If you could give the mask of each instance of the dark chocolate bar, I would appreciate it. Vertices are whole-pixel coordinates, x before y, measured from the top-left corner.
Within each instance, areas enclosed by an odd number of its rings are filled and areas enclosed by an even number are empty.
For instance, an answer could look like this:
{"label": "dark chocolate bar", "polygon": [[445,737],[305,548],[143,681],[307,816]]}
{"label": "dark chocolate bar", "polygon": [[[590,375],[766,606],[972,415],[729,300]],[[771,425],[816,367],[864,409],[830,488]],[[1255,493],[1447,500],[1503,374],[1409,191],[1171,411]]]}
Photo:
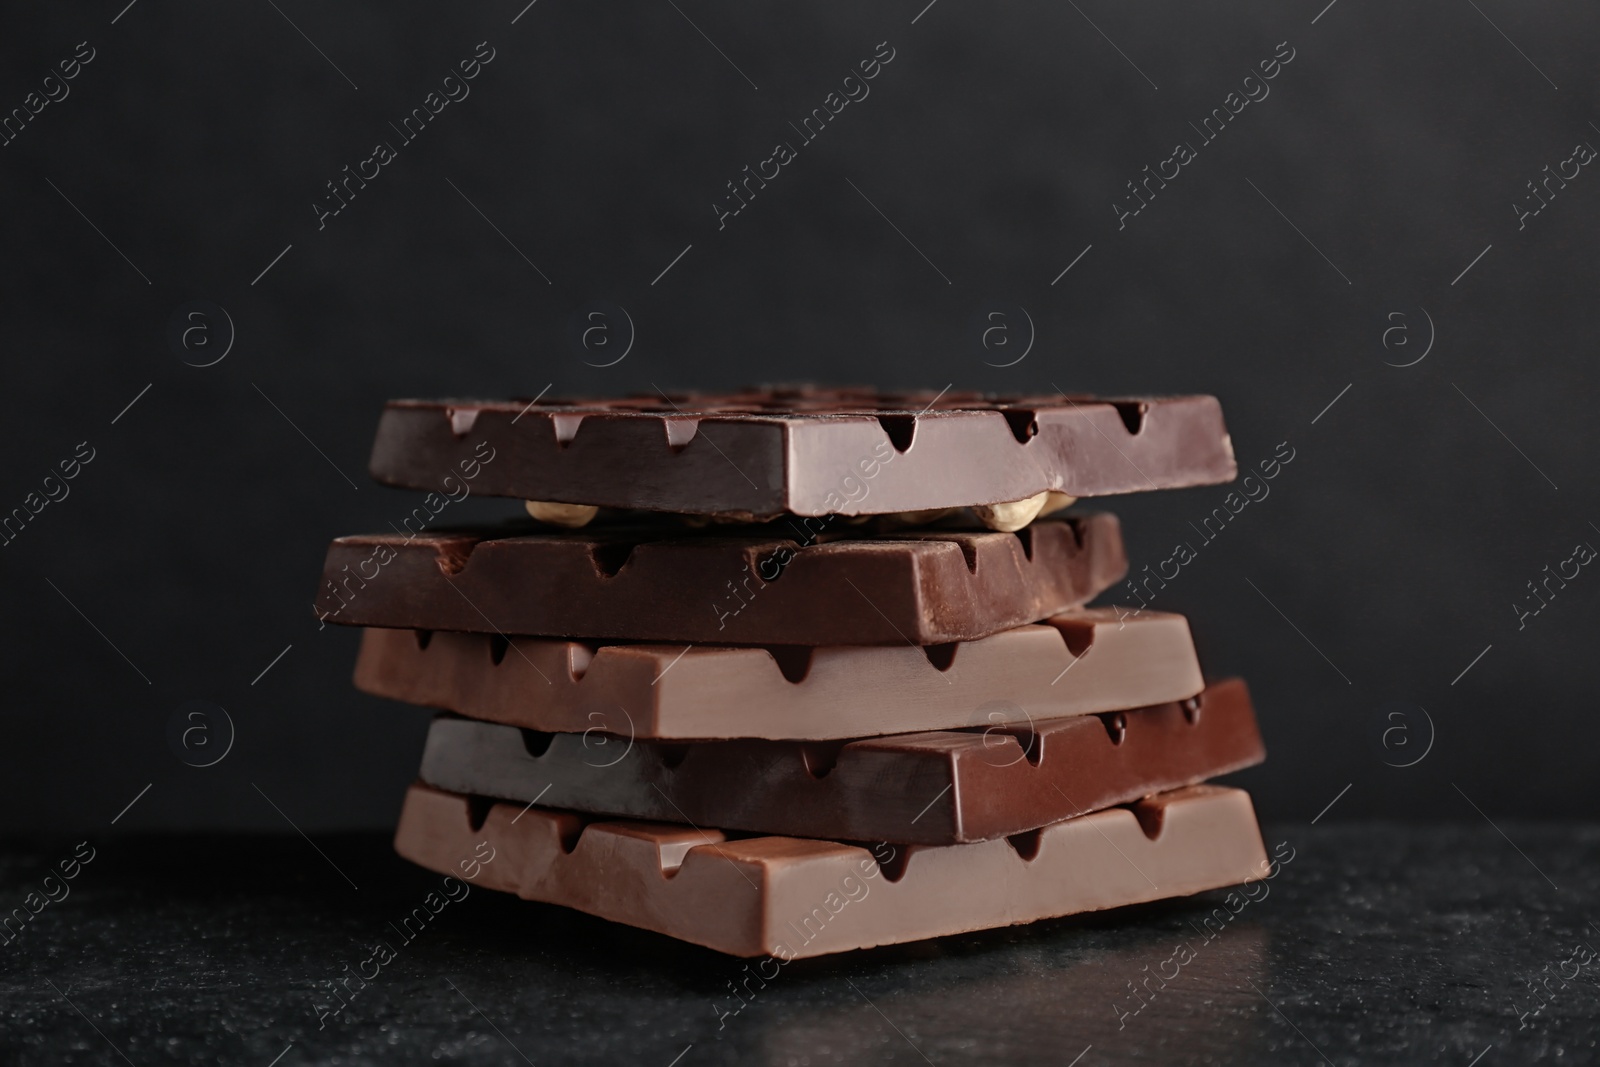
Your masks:
{"label": "dark chocolate bar", "polygon": [[717,395],[677,393],[609,400],[390,400],[380,421],[370,462],[371,475],[383,484],[444,493],[470,469],[474,493],[583,505],[753,517],[889,514],[1020,501],[1049,491],[1077,498],[1228,482],[1237,473],[1231,443],[1215,397],[1187,396],[1105,400],[1082,395],[997,396],[968,392],[880,393],[861,389],[772,389]]}
{"label": "dark chocolate bar", "polygon": [[1201,784],[1072,819],[1012,838],[949,846],[861,845],[768,836],[730,840],[718,829],[645,822],[590,821],[580,815],[513,803],[486,803],[416,784],[407,793],[395,841],[398,854],[425,867],[532,900],[555,903],[739,956],[767,955],[783,960],[910,941],[1191,894],[1264,877],[1270,870],[1250,799],[1240,790]]}
{"label": "dark chocolate bar", "polygon": [[690,531],[666,522],[639,528],[509,535],[493,532],[380,534],[338,538],[330,546],[315,609],[324,621],[352,625],[588,638],[774,645],[899,644],[931,645],[975,639],[1079,606],[1121,579],[1128,568],[1116,518],[1107,513],[1037,522],[1015,534],[934,529],[846,535],[803,531],[802,520],[744,532]]}
{"label": "dark chocolate bar", "polygon": [[1135,710],[978,729],[913,733],[829,743],[780,742],[745,739],[673,745],[590,733],[541,733],[451,716],[438,717],[431,726],[419,774],[422,781],[439,789],[582,812],[801,837],[936,845],[966,843],[1008,836],[1259,764],[1265,754],[1244,682],[1234,679],[1216,683],[1188,701]]}

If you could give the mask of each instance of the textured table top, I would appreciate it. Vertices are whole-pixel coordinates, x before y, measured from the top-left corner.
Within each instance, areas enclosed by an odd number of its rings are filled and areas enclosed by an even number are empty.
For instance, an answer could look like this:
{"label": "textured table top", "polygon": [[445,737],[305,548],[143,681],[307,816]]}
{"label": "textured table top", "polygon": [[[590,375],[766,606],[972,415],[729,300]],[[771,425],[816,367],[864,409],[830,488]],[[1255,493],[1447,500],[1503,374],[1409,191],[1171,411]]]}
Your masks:
{"label": "textured table top", "polygon": [[[838,1063],[1331,1064],[1596,1062],[1600,1025],[1600,931],[1589,920],[1600,867],[1600,827],[1511,824],[1467,826],[1274,826],[1266,840],[1290,860],[1253,902],[1225,894],[789,964],[764,983],[744,962],[567,911],[479,891],[443,903],[408,941],[400,922],[440,887],[439,877],[407,866],[376,836],[106,838],[90,842],[71,882],[45,876],[74,857],[75,841],[13,843],[0,857],[0,907],[12,910],[56,896],[0,944],[0,1061],[9,1064],[505,1064],[766,1064],[800,1067]],[[339,1013],[327,983],[343,978],[352,991]],[[380,966],[373,951],[380,941],[391,951]]]}

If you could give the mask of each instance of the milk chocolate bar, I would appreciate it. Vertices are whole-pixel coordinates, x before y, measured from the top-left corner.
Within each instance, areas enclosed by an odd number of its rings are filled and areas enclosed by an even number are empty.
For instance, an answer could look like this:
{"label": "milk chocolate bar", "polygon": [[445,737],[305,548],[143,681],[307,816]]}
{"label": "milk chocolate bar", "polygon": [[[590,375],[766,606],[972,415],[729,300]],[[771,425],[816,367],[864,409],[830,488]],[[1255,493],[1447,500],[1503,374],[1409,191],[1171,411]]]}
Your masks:
{"label": "milk chocolate bar", "polygon": [[930,645],[975,639],[1079,606],[1120,580],[1128,568],[1116,518],[1108,513],[1038,522],[1015,533],[930,529],[855,535],[826,532],[808,542],[797,521],[735,533],[685,531],[666,522],[631,528],[529,533],[527,524],[509,531],[393,533],[338,538],[329,548],[315,610],[324,621],[367,626],[589,638],[783,645],[896,644]]}
{"label": "milk chocolate bar", "polygon": [[1175,614],[1097,607],[1068,613],[977,640],[938,647],[889,646],[755,647],[590,643],[545,639],[370,628],[364,635],[355,673],[356,687],[372,694],[534,730],[676,740],[713,738],[844,739],[914,731],[1036,722],[1072,715],[1122,710],[1193,697],[1204,685],[1186,620]]}
{"label": "milk chocolate bar", "polygon": [[995,841],[942,846],[880,844],[874,847],[786,837],[728,838],[722,831],[648,822],[590,821],[579,815],[513,803],[487,804],[418,784],[407,795],[394,845],[401,856],[433,870],[458,875],[470,862],[477,885],[565,906],[735,955],[791,959],[978,930],[1200,892],[1259,878],[1269,869],[1250,799],[1240,790],[1205,785],[1193,786]]}
{"label": "milk chocolate bar", "polygon": [[1209,395],[1105,400],[1064,394],[999,396],[968,392],[879,393],[866,389],[755,389],[726,395],[666,393],[611,400],[392,400],[381,415],[369,471],[382,484],[444,492],[470,469],[474,493],[585,505],[755,517],[884,514],[1020,501],[1048,491],[1083,497],[1229,482],[1237,469],[1218,401]]}
{"label": "milk chocolate bar", "polygon": [[431,726],[419,774],[422,782],[443,790],[590,813],[801,837],[937,845],[973,842],[1007,836],[1199,782],[1261,762],[1265,753],[1244,682],[1234,679],[1213,684],[1195,699],[1136,710],[958,731],[933,731],[821,744],[740,739],[677,745],[573,733],[541,733],[451,716],[438,717]]}

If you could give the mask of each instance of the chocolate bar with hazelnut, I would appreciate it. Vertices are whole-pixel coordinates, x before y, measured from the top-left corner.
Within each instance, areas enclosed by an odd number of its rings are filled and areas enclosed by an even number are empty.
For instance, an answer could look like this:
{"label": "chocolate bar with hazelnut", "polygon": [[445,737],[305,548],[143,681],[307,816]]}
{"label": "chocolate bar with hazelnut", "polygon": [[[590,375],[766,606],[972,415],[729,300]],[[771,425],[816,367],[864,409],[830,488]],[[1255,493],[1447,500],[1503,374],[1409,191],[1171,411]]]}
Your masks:
{"label": "chocolate bar with hazelnut", "polygon": [[798,387],[745,390],[729,394],[659,393],[615,399],[391,400],[381,416],[368,469],[381,484],[434,491],[466,461],[474,465],[474,493],[522,498],[536,517],[578,526],[603,507],[762,519],[779,516],[879,515],[972,507],[995,529],[1012,529],[1075,498],[1222,483],[1235,477],[1235,460],[1219,403],[1210,395],[1105,399],[1079,395],[995,395],[960,391],[884,393],[867,389]]}

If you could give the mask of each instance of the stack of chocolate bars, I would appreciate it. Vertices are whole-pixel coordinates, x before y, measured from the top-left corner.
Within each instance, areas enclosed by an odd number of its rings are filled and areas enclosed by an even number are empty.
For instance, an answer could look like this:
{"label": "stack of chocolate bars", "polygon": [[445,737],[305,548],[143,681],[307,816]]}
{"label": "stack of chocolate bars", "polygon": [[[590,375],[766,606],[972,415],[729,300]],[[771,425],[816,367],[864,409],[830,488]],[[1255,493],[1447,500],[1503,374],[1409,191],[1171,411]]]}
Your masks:
{"label": "stack of chocolate bars", "polygon": [[[396,532],[334,540],[316,609],[324,620],[366,627],[354,679],[364,692],[445,710],[434,722],[395,837],[399,854],[432,870],[457,874],[473,857],[477,883],[744,956],[802,957],[983,929],[1194,893],[1260,877],[1267,859],[1246,793],[1201,782],[1264,759],[1245,684],[1204,682],[1185,618],[1157,611],[1084,605],[1126,578],[1127,562],[1115,516],[1068,507],[1080,498],[1231,481],[1236,467],[1218,403],[1208,396],[1123,400],[771,388],[719,396],[680,394],[606,401],[391,401],[379,425],[370,471],[380,483],[430,492]],[[522,499],[529,518],[503,528],[442,531],[431,520],[466,492]]]}

